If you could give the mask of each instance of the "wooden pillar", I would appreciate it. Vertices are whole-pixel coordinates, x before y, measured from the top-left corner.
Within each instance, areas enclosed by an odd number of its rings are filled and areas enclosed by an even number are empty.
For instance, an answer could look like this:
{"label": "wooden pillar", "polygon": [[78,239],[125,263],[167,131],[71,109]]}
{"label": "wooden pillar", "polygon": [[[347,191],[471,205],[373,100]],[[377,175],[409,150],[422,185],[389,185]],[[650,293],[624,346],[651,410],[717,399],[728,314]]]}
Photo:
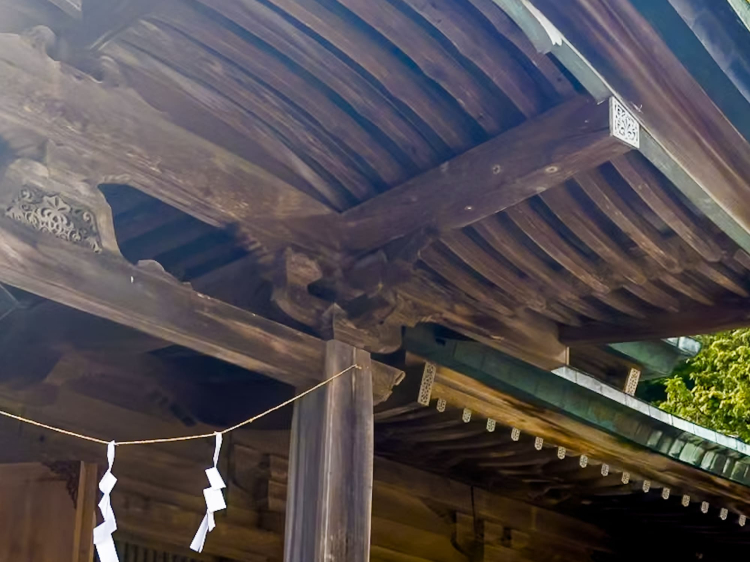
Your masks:
{"label": "wooden pillar", "polygon": [[373,406],[371,361],[369,353],[338,341],[328,341],[326,349],[325,376],[330,377],[354,364],[361,366],[296,402],[292,428],[286,517],[285,562],[369,562],[373,473]]}
{"label": "wooden pillar", "polygon": [[0,464],[0,561],[45,562],[93,562],[93,532],[97,499],[97,466],[93,464],[72,462],[57,462],[46,465],[40,463]]}
{"label": "wooden pillar", "polygon": [[77,491],[73,554],[72,558],[73,562],[92,562],[94,558],[93,531],[96,524],[96,511],[99,493],[98,486],[98,465],[94,463],[81,462],[80,467]]}

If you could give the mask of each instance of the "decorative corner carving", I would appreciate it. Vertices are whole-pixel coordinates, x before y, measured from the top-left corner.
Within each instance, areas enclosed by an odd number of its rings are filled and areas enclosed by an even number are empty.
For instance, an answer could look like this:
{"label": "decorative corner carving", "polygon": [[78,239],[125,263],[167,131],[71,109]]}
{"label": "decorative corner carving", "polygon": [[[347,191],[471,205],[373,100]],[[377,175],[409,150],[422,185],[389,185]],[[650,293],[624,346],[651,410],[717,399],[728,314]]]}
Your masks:
{"label": "decorative corner carving", "polygon": [[95,187],[63,168],[51,168],[46,164],[23,158],[12,162],[7,168],[0,184],[0,207],[2,215],[27,227],[99,253],[106,251],[119,255],[110,208],[102,193]]}
{"label": "decorative corner carving", "polygon": [[436,374],[436,365],[428,362],[425,365],[417,402],[421,405],[428,406],[430,402],[433,386]]}
{"label": "decorative corner carving", "polygon": [[640,379],[641,371],[635,368],[631,368],[627,377],[624,392],[631,396],[635,396],[638,384]]}
{"label": "decorative corner carving", "polygon": [[90,249],[97,253],[102,253],[102,244],[95,216],[92,210],[76,205],[59,194],[45,194],[33,187],[22,187],[5,210],[5,215],[38,231],[53,235],[61,239]]}
{"label": "decorative corner carving", "polygon": [[640,145],[640,126],[638,122],[630,112],[615,96],[610,98],[610,132],[612,136],[637,149]]}

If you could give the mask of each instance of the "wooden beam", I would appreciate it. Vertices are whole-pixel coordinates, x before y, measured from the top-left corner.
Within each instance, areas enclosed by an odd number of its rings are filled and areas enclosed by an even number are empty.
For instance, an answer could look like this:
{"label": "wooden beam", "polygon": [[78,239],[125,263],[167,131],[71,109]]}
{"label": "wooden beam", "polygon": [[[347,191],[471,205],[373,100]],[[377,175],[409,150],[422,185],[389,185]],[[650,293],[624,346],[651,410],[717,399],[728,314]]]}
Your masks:
{"label": "wooden beam", "polygon": [[87,249],[32,230],[5,217],[0,217],[0,281],[85,312],[117,322],[162,339],[273,377],[296,386],[304,386],[320,379],[323,371],[324,343],[320,340],[196,292],[173,279],[132,265],[120,257],[106,253],[96,254]]}
{"label": "wooden beam", "polygon": [[633,148],[612,136],[610,129],[610,109],[608,104],[597,105],[587,98],[579,97],[563,104],[397,187],[342,214],[343,228],[347,235],[342,242],[348,249],[362,252],[379,247],[390,241],[423,229],[449,230],[461,227],[503,210],[566,180],[575,174],[592,168]]}
{"label": "wooden beam", "polygon": [[[35,46],[30,38],[9,34],[0,34],[0,133],[1,138],[12,145],[14,138],[32,134],[49,141],[47,158],[55,160],[58,166],[72,170],[92,185],[109,182],[129,184],[214,226],[239,225],[240,230],[271,247],[288,243],[310,246],[315,236],[313,230],[303,235],[305,221],[313,217],[332,216],[327,207],[271,173],[173,124],[126,86],[111,87],[108,79],[99,82],[50,58],[43,49],[55,41],[54,34],[38,32]],[[331,229],[313,229],[325,236]]]}
{"label": "wooden beam", "polygon": [[326,344],[325,378],[329,378],[354,365],[360,366],[351,375],[339,378],[328,385],[296,402],[292,429],[284,562],[326,562],[330,560],[368,562],[370,558],[370,543],[373,475],[374,435],[371,361],[368,353],[334,340]]}
{"label": "wooden beam", "polygon": [[578,345],[616,343],[645,340],[662,339],[670,337],[689,336],[701,333],[710,333],[750,326],[750,306],[744,299],[733,302],[726,302],[710,306],[697,306],[679,313],[656,315],[647,320],[623,319],[616,324],[602,323],[585,324],[579,327],[564,326],[560,328],[560,341],[569,346]]}

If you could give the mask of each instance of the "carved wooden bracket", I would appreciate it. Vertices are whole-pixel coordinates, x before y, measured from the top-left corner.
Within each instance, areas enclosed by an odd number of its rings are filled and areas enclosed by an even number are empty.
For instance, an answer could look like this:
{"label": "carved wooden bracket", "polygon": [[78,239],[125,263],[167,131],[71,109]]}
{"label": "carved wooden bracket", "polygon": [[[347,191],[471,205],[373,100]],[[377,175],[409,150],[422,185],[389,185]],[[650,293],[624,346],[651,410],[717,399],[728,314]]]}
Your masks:
{"label": "carved wooden bracket", "polygon": [[14,161],[7,167],[0,183],[0,213],[30,228],[89,249],[96,253],[107,252],[120,255],[116,239],[111,210],[102,192],[79,177],[65,170],[51,168],[44,164],[28,159],[22,158]]}
{"label": "carved wooden bracket", "polygon": [[320,279],[323,275],[321,268],[314,260],[303,254],[287,248],[281,256],[274,273],[272,299],[287,315],[325,335],[330,335],[330,329],[326,329],[325,322],[326,312],[331,304],[311,294],[308,289],[309,285]]}
{"label": "carved wooden bracket", "polygon": [[344,290],[343,300],[354,293],[361,296],[341,306],[333,301],[341,297],[338,293],[332,300],[326,300],[310,293],[310,286],[324,277],[323,270],[315,260],[303,254],[287,248],[280,259],[273,277],[274,288],[272,299],[287,315],[315,330],[317,334],[324,338],[334,338],[371,352],[380,353],[391,353],[401,346],[401,323],[392,322],[387,319],[395,307],[395,302],[380,298],[370,299],[359,290]]}
{"label": "carved wooden bracket", "polygon": [[373,396],[373,405],[376,406],[386,401],[391,396],[394,387],[399,385],[405,379],[405,372],[401,370],[391,367],[379,362],[373,362],[372,374]]}

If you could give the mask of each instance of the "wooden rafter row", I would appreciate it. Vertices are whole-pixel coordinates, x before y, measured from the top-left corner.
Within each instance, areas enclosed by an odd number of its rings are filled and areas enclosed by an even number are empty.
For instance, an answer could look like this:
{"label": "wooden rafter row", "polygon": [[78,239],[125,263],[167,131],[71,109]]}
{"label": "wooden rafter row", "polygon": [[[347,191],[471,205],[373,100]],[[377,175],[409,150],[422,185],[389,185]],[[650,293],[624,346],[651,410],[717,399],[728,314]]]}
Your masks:
{"label": "wooden rafter row", "polygon": [[[711,497],[725,497],[730,505],[737,507],[745,503],[747,494],[746,487],[703,472],[663,455],[643,449],[634,450],[632,446],[625,445],[614,436],[606,432],[577,421],[563,413],[556,413],[551,409],[537,409],[510,393],[491,388],[472,378],[444,366],[438,366],[432,388],[432,399],[442,399],[455,408],[466,408],[483,419],[489,418],[522,431],[542,438],[544,442],[550,442],[572,451],[585,452],[595,458],[616,462],[620,469],[678,489],[695,489]],[[466,423],[457,424],[457,430],[464,434],[467,430]],[[480,427],[481,432],[486,433],[486,428]],[[418,438],[425,439],[424,433]],[[447,438],[444,430],[440,432]]]}

